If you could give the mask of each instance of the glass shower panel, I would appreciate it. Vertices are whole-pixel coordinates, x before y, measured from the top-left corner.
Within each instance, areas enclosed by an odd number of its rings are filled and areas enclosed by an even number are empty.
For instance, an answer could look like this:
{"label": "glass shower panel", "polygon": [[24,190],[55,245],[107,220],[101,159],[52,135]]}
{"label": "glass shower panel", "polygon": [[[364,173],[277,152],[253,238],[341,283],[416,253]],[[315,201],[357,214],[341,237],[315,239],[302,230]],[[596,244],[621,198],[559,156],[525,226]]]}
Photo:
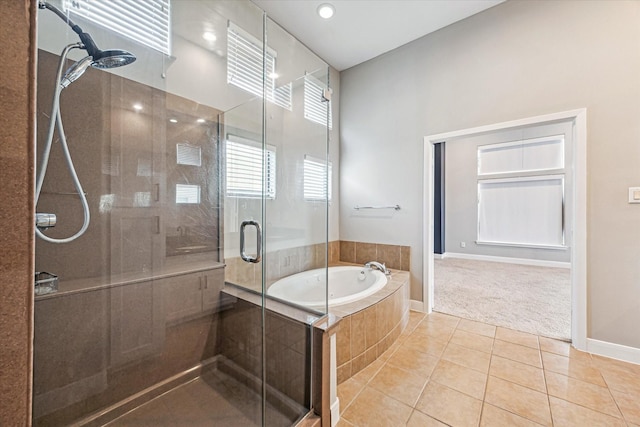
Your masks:
{"label": "glass shower panel", "polygon": [[277,168],[278,194],[276,198],[266,200],[264,233],[266,245],[264,257],[267,289],[279,279],[301,273],[313,271],[318,279],[302,291],[309,297],[306,309],[327,313],[327,234],[330,173],[331,167],[328,161],[328,146],[329,128],[327,124],[330,101],[324,98],[328,84],[328,65],[271,19],[267,18],[266,29],[267,47],[275,53],[273,67],[267,69],[267,88],[273,88],[273,101],[266,102],[266,145],[275,148],[278,158]]}
{"label": "glass shower panel", "polygon": [[[267,402],[273,401],[276,393],[288,402],[289,415],[294,421],[306,414],[311,406],[310,383],[310,339],[313,320],[327,312],[327,179],[328,129],[326,125],[328,103],[320,98],[327,85],[328,66],[308,49],[267,17],[265,34],[267,55],[274,59],[265,63],[265,152],[273,152],[276,156],[276,197],[264,197],[263,231],[264,251],[263,257],[264,285],[267,295],[266,307],[272,307],[268,288],[280,279],[292,278],[298,287],[289,298],[283,298],[286,304],[297,308],[301,321],[295,321],[271,310],[266,312],[264,349],[266,360],[264,375]],[[310,300],[302,305],[295,294],[311,296]],[[309,120],[312,109],[321,113],[318,121]],[[314,275],[315,279],[302,279],[301,274]],[[267,425],[278,425],[267,417]],[[313,86],[309,96],[310,82]],[[265,179],[271,178],[267,172]]]}
{"label": "glass shower panel", "polygon": [[[261,305],[245,305],[225,293],[225,266],[223,262],[224,145],[219,135],[221,111],[243,118],[240,135],[262,143],[263,105],[256,95],[228,81],[229,28],[236,26],[260,41],[264,30],[264,13],[250,1],[159,1],[158,13],[170,16],[170,52],[161,52],[86,19],[72,9],[84,1],[54,3],[71,5],[64,10],[100,47],[126,49],[138,57],[133,64],[113,70],[89,69],[61,92],[60,113],[78,175],[88,198],[91,221],[86,233],[71,243],[57,244],[36,240],[36,270],[58,276],[58,291],[35,296],[35,321],[33,421],[35,426],[92,425],[166,424],[173,425],[263,425],[264,403],[262,385],[262,339],[264,319]],[[59,17],[47,10],[38,11],[38,163],[41,159],[48,129],[60,53],[65,45],[78,42],[77,36]],[[44,233],[54,237],[66,237],[82,225],[82,210],[58,145],[54,144],[37,211],[58,214],[58,225]],[[63,71],[88,53],[74,49]],[[260,270],[252,280],[262,283]],[[242,208],[251,213],[254,204]],[[256,238],[247,235],[248,246]],[[240,325],[250,325],[242,331],[235,328]]]}
{"label": "glass shower panel", "polygon": [[[92,219],[85,234],[70,243],[58,244],[36,240],[36,270],[57,276],[58,289],[35,297],[33,424],[37,426],[90,425],[291,425],[310,409],[311,323],[326,311],[327,219],[331,165],[327,161],[330,102],[327,102],[328,66],[271,20],[251,1],[191,0],[150,0],[152,13],[167,29],[169,51],[160,51],[113,29],[119,26],[89,21],[79,10],[88,0],[54,2],[103,49],[125,49],[138,57],[134,63],[111,71],[91,68],[60,92],[60,115],[76,170],[87,198]],[[62,48],[79,40],[74,31],[50,10],[38,11],[37,153],[39,162],[45,151]],[[56,213],[59,224],[43,233],[53,237],[68,237],[82,226],[82,208],[59,145],[54,144],[36,212]],[[320,268],[314,304],[305,306],[268,297],[267,288],[279,278]],[[74,47],[62,71],[90,53]]]}
{"label": "glass shower panel", "polygon": [[[220,124],[220,136],[224,143],[222,144],[225,176],[224,203],[224,259],[226,266],[225,277],[226,281],[261,294],[263,290],[262,269],[261,259],[258,259],[258,252],[262,253],[262,246],[258,247],[258,226],[262,232],[264,201],[263,195],[270,183],[263,180],[266,157],[276,166],[277,158],[263,149],[263,112],[264,104],[262,98],[257,98],[249,102],[228,111],[221,115]],[[243,249],[247,259],[256,259],[257,263],[246,261],[240,256]],[[241,239],[244,239],[244,248],[240,247]]]}

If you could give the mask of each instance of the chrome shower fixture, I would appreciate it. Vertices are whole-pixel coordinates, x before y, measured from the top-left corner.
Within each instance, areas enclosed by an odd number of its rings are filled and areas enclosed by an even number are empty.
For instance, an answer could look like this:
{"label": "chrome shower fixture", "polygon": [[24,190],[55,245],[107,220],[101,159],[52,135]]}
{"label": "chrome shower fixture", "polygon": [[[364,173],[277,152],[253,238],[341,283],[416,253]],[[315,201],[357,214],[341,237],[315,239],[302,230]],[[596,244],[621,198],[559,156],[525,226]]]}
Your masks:
{"label": "chrome shower fixture", "polygon": [[60,81],[60,87],[63,89],[76,80],[82,75],[91,64],[93,60],[91,56],[87,56],[73,64],[64,74]]}
{"label": "chrome shower fixture", "polygon": [[[73,241],[85,233],[90,223],[90,211],[86,196],[76,172],[72,161],[63,126],[60,110],[60,95],[62,90],[79,78],[90,66],[95,68],[106,69],[127,65],[135,61],[136,57],[130,52],[115,49],[102,51],[97,46],[89,34],[84,31],[60,10],[45,1],[39,1],[38,5],[39,9],[47,9],[53,12],[72,28],[79,37],[81,41],[68,45],[63,49],[58,66],[49,126],[40,166],[36,179],[35,204],[38,203],[47,169],[55,131],[57,127],[61,147],[74,185],[82,205],[84,219],[82,227],[74,235],[64,238],[54,238],[46,236],[42,231],[55,226],[57,219],[55,214],[43,213],[36,213],[36,227],[35,232],[38,237],[50,243],[67,243]],[[75,63],[62,75],[62,70],[68,54],[73,49],[85,49],[89,55]]]}
{"label": "chrome shower fixture", "polygon": [[[56,7],[44,1],[40,1],[38,5],[40,9],[47,9],[53,12],[69,25],[72,29],[79,37],[82,43],[82,49],[85,49],[92,60],[89,64],[84,65],[84,67],[76,78],[76,80],[89,65],[96,68],[103,69],[108,69],[128,65],[136,60],[136,56],[128,51],[116,49],[107,50],[103,51],[99,49],[89,34],[85,32],[66,15]],[[78,62],[83,62],[86,58]]]}

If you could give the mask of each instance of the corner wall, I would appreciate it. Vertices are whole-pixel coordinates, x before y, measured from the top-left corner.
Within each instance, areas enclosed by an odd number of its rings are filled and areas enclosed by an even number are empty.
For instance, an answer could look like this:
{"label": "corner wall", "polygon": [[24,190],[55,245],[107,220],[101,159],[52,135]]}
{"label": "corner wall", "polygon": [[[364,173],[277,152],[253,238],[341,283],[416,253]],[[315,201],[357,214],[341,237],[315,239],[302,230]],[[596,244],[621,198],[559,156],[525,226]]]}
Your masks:
{"label": "corner wall", "polygon": [[0,238],[0,268],[3,278],[0,288],[0,329],[2,336],[0,353],[0,425],[7,426],[30,425],[31,415],[31,396],[34,268],[33,255],[34,218],[33,213],[34,164],[33,143],[34,139],[35,83],[35,17],[36,1],[0,1],[0,16],[4,16],[0,31],[0,42],[3,47],[3,59],[0,63],[0,126],[0,189],[3,201],[0,205],[0,221],[4,226]]}
{"label": "corner wall", "polygon": [[[586,107],[588,132],[588,248],[588,338],[640,349],[640,337],[636,329],[640,321],[640,206],[627,204],[627,188],[640,185],[640,121],[640,3],[632,1],[550,2],[508,1],[343,72],[341,76],[341,239],[412,246],[412,300],[422,300],[423,254],[423,214],[422,210],[423,136],[430,135]],[[365,218],[354,215],[353,205],[364,204],[401,204],[402,210],[393,215]]]}

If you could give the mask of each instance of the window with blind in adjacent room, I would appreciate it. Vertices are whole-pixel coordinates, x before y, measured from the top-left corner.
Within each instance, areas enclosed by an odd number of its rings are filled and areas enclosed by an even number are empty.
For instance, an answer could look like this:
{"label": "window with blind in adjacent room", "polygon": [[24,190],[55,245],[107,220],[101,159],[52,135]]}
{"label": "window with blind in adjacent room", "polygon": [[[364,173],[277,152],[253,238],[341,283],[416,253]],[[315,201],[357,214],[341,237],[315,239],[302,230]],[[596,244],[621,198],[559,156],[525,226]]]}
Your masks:
{"label": "window with blind in adjacent room", "polygon": [[527,247],[563,248],[565,244],[564,227],[565,172],[564,167],[564,136],[560,135],[517,141],[479,146],[477,150],[478,160],[478,177],[477,186],[478,208],[478,221],[477,244],[498,244]]}

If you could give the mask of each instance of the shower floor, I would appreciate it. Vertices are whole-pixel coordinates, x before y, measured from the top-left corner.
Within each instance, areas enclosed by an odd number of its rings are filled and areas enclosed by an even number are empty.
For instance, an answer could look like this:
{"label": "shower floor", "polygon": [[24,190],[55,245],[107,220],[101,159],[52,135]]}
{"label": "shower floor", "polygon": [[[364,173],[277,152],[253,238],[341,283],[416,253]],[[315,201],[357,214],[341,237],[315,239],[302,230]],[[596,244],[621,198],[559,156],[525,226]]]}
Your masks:
{"label": "shower floor", "polygon": [[[210,426],[240,427],[255,426],[261,426],[261,396],[257,393],[232,377],[217,370],[212,370],[196,379],[174,389],[146,403],[113,421],[106,425],[110,427],[131,426],[141,427]],[[266,425],[281,427],[290,426],[296,421],[289,418],[267,402],[266,407]]]}

